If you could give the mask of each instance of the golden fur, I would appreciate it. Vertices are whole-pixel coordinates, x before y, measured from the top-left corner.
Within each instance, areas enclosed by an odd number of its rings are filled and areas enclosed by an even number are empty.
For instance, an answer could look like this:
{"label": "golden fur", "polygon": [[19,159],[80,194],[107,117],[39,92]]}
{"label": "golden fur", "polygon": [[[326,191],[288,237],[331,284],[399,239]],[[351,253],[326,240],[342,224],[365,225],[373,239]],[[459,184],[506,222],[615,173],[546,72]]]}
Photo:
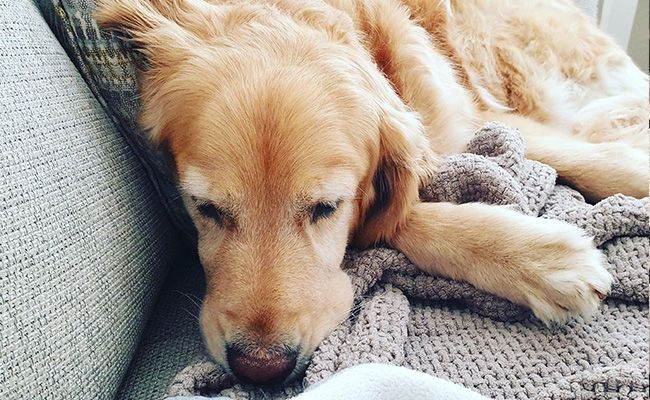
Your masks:
{"label": "golden fur", "polygon": [[[382,242],[399,249],[425,271],[467,281],[480,288],[525,305],[544,321],[558,321],[574,314],[590,316],[610,287],[611,277],[601,264],[601,255],[579,229],[564,223],[525,216],[503,207],[480,204],[421,203],[418,198],[418,183],[435,173],[438,156],[462,151],[475,129],[488,120],[500,120],[520,128],[531,158],[553,165],[561,177],[593,201],[618,192],[639,197],[648,195],[648,79],[619,48],[569,1],[461,0],[102,0],[96,17],[105,28],[121,31],[148,60],[148,69],[141,72],[142,125],[173,157],[180,187],[199,232],[198,250],[207,278],[207,292],[201,314],[201,327],[208,349],[217,361],[259,384],[295,376],[321,340],[350,312],[353,287],[340,265],[348,243],[363,247]],[[297,357],[296,365],[285,362],[287,357]]]}

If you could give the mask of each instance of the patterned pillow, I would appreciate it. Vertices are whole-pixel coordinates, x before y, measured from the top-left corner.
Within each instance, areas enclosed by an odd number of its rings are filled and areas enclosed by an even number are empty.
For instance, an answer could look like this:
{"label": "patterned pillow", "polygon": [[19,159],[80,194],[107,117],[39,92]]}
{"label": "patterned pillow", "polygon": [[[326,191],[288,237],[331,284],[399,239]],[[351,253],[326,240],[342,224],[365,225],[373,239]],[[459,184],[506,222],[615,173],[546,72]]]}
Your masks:
{"label": "patterned pillow", "polygon": [[186,236],[187,240],[196,240],[196,231],[185,209],[174,181],[172,172],[166,163],[162,152],[152,146],[138,125],[139,104],[136,71],[137,60],[127,44],[111,34],[100,31],[92,17],[95,7],[95,0],[35,0],[44,17],[92,91],[104,108],[110,115],[127,141],[143,163],[173,222]]}

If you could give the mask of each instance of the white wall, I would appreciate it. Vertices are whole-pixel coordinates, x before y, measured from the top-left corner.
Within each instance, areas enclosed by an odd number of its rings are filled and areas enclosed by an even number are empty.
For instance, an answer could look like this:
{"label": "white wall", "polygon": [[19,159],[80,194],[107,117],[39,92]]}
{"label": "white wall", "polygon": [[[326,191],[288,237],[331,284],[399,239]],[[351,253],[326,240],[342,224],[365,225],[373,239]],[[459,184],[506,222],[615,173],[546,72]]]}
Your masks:
{"label": "white wall", "polygon": [[649,71],[649,4],[650,0],[599,0],[600,20],[600,27],[614,37],[627,51],[632,58],[642,70]]}

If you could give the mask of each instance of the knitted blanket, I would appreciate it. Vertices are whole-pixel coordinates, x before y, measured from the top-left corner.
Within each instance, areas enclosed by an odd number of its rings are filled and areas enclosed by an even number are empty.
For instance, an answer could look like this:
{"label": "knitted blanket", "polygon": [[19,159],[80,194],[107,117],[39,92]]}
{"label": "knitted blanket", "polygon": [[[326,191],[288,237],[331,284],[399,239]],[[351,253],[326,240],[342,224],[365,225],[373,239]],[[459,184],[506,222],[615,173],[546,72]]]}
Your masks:
{"label": "knitted blanket", "polygon": [[567,221],[586,230],[606,256],[608,269],[615,277],[612,291],[601,307],[601,312],[590,321],[577,318],[561,325],[547,327],[530,314],[528,309],[479,290],[469,284],[424,274],[396,250],[384,248],[348,252],[343,264],[355,286],[356,302],[350,317],[330,334],[315,352],[303,380],[275,390],[262,390],[237,384],[206,358],[180,371],[168,392],[170,396],[219,395],[234,398],[287,398],[347,367],[368,362],[380,362],[411,368],[463,385],[495,399],[591,399],[648,398],[648,261],[650,250],[647,198],[639,200],[620,195],[608,198],[595,205],[587,204],[579,193],[567,187],[555,184],[556,174],[550,167],[524,158],[524,144],[516,130],[492,122],[477,133],[465,153],[446,158],[437,177],[420,190],[423,201],[480,202],[512,205],[523,213]]}

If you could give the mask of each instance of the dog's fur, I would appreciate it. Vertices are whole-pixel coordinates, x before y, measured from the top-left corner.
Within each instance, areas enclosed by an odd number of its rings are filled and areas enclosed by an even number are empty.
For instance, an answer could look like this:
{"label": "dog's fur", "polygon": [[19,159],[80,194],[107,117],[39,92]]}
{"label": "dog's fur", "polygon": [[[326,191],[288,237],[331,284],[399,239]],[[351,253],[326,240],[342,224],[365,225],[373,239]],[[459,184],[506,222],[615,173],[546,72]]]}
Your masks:
{"label": "dog's fur", "polygon": [[481,204],[420,203],[418,184],[435,173],[438,156],[462,151],[475,129],[488,120],[500,120],[519,128],[526,142],[528,157],[553,165],[561,178],[593,201],[618,192],[639,197],[648,194],[648,80],[623,51],[568,0],[456,0],[102,0],[96,17],[103,27],[123,32],[148,61],[140,78],[143,109],[141,121],[153,140],[171,154],[185,201],[199,231],[198,248],[207,279],[207,292],[200,316],[206,346],[217,361],[228,368],[227,349],[234,347],[258,364],[272,363],[287,348],[299,356],[290,377],[295,376],[318,344],[349,313],[353,288],[340,266],[347,244],[366,247],[380,242],[396,247],[424,271],[465,281],[528,307],[543,321],[564,320],[569,314],[591,315],[611,286],[611,275],[602,267],[600,254],[578,228],[561,222],[528,217],[504,207]]}

